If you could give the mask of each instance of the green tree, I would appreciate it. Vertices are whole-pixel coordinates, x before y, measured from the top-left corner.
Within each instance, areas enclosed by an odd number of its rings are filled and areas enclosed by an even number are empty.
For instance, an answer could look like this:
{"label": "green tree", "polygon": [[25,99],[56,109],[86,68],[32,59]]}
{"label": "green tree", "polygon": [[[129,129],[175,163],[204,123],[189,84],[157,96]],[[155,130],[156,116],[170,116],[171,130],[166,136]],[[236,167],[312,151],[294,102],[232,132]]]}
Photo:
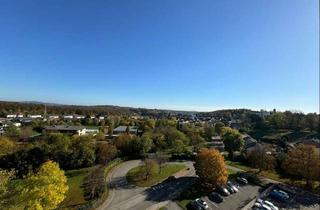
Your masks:
{"label": "green tree", "polygon": [[229,155],[233,160],[234,156],[234,152],[236,151],[240,151],[243,148],[244,142],[242,135],[240,134],[238,130],[230,128],[231,127],[224,127],[222,131],[222,139],[224,143],[226,151],[228,151]]}
{"label": "green tree", "polygon": [[223,130],[223,128],[225,125],[225,124],[221,122],[217,122],[216,124],[215,122],[214,128],[215,132],[219,135],[221,135]]}
{"label": "green tree", "polygon": [[201,137],[199,133],[200,132],[192,132],[189,137],[190,138],[190,142],[191,144],[194,148],[196,150],[200,149],[201,145],[205,143],[205,142],[204,138]]}
{"label": "green tree", "polygon": [[144,133],[142,137],[141,136],[140,144],[141,150],[144,157],[152,148],[153,146],[153,143],[152,138],[150,133]]}
{"label": "green tree", "polygon": [[214,127],[209,125],[206,123],[204,126],[204,135],[207,141],[211,141],[211,137],[215,135],[215,129]]}
{"label": "green tree", "polygon": [[19,128],[12,124],[10,125],[6,127],[5,127],[4,131],[5,129],[5,136],[13,138],[17,138],[20,137],[21,132],[20,132]]}
{"label": "green tree", "polygon": [[73,136],[71,145],[72,151],[70,157],[70,161],[71,167],[76,167],[74,168],[83,167],[87,167],[92,166],[95,162],[95,139],[91,136]]}

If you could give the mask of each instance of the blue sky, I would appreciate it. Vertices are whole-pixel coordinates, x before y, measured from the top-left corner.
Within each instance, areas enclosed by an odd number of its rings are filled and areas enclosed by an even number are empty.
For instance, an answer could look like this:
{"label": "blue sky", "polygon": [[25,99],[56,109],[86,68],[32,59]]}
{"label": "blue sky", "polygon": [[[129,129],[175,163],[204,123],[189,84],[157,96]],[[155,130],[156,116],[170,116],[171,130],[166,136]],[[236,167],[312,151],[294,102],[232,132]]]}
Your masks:
{"label": "blue sky", "polygon": [[300,110],[306,112],[314,112],[319,110],[319,0],[153,0],[66,0],[42,0],[36,1],[0,0],[0,99],[20,101],[32,100],[71,104],[107,104],[139,107],[196,110],[213,110],[225,108],[238,108],[292,110]]}

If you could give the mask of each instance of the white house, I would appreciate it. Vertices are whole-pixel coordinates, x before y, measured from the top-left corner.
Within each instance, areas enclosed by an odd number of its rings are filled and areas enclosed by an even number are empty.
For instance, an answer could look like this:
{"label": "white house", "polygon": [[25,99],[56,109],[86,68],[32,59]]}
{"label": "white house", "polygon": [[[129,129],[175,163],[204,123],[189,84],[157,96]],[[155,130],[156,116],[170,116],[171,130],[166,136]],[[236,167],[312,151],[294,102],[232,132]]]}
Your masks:
{"label": "white house", "polygon": [[76,116],[76,119],[84,119],[86,117],[84,116]]}
{"label": "white house", "polygon": [[29,118],[33,119],[42,118],[42,115],[36,115],[38,114],[34,115],[28,115]]}
{"label": "white house", "polygon": [[59,125],[55,126],[45,126],[45,131],[49,133],[63,133],[69,135],[73,135],[77,134],[77,135],[81,136],[86,134],[86,128],[82,126],[70,126]]}
{"label": "white house", "polygon": [[65,119],[73,119],[74,118],[73,115],[66,115],[62,117]]}
{"label": "white house", "polygon": [[57,115],[51,115],[50,114],[49,119],[59,119],[59,116]]}
{"label": "white house", "polygon": [[10,114],[5,117],[9,118],[16,118],[16,115],[14,114]]}

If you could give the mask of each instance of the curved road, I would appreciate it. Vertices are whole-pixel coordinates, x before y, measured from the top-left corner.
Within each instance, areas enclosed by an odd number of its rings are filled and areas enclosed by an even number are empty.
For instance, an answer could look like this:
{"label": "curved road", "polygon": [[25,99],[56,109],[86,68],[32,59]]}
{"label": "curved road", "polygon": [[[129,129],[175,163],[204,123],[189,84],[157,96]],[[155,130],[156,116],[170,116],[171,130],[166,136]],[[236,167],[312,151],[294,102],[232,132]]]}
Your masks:
{"label": "curved road", "polygon": [[[178,162],[173,163],[181,163],[186,165],[190,169],[185,171],[185,173],[178,173],[178,177],[182,176],[172,181],[164,181],[150,188],[146,188],[134,186],[129,184],[126,179],[126,175],[129,170],[140,165],[142,161],[138,160],[131,160],[123,163],[114,169],[109,175],[110,184],[109,188],[110,188],[108,199],[99,207],[96,209],[101,210],[124,210],[128,209],[133,210],[141,210],[145,209],[152,210],[167,204],[174,198],[178,195],[178,193],[185,189],[193,183],[195,174],[192,162],[188,161]],[[173,162],[168,163],[172,164]]]}

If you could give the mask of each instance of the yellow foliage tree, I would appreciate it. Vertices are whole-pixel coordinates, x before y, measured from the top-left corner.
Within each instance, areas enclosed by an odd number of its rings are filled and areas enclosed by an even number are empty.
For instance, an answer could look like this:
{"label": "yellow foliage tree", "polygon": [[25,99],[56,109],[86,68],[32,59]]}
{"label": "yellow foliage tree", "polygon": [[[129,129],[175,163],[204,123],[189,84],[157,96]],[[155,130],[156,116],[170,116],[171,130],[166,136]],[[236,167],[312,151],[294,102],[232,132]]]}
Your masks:
{"label": "yellow foliage tree", "polygon": [[196,174],[200,177],[200,182],[206,189],[211,190],[217,185],[225,184],[226,183],[228,178],[228,174],[226,166],[223,157],[218,150],[212,149],[203,148],[202,150],[201,148],[196,158],[195,163],[194,165],[196,170]]}
{"label": "yellow foliage tree", "polygon": [[20,203],[24,206],[23,209],[42,210],[46,210],[55,209],[64,199],[66,193],[68,189],[66,176],[64,175],[64,171],[60,169],[57,163],[49,161],[40,166],[39,171],[35,174],[28,176],[22,185],[21,193],[19,197]]}
{"label": "yellow foliage tree", "polygon": [[294,177],[298,178],[302,178],[306,180],[307,186],[310,186],[311,182],[310,181],[316,180],[320,180],[320,161],[319,152],[317,151],[316,150],[314,146],[302,144],[298,146],[289,150],[287,157],[283,163],[283,167],[286,172]]}
{"label": "yellow foliage tree", "polygon": [[8,154],[16,150],[16,146],[14,142],[9,139],[10,138],[2,137],[0,135],[0,157],[4,155]]}

